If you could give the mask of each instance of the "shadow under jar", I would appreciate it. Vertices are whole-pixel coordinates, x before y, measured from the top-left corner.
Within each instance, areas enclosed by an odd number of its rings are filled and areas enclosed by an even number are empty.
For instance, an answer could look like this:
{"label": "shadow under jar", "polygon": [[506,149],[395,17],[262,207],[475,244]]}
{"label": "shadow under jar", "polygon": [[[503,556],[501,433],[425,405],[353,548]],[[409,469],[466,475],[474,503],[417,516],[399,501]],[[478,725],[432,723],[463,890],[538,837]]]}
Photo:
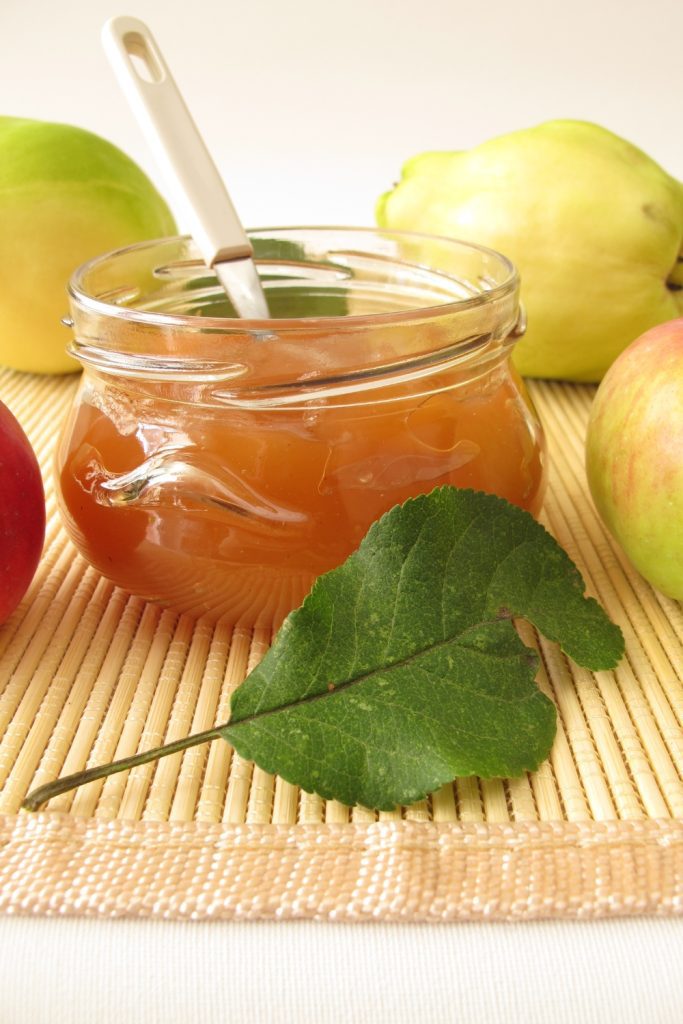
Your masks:
{"label": "shadow under jar", "polygon": [[518,278],[510,262],[494,251],[441,238],[357,229],[296,228],[251,232],[256,260],[271,312],[270,321],[241,321],[188,237],[139,244],[95,259],[76,272],[70,288],[75,341],[70,349],[85,368],[80,387],[60,440],[57,463],[61,510],[70,536],[87,560],[109,579],[134,594],[195,616],[207,615],[245,626],[277,624],[303,599],[317,576],[341,563],[357,546],[372,522],[395,504],[444,484],[494,492],[536,514],[544,491],[544,449],[541,428],[509,357],[519,325]]}

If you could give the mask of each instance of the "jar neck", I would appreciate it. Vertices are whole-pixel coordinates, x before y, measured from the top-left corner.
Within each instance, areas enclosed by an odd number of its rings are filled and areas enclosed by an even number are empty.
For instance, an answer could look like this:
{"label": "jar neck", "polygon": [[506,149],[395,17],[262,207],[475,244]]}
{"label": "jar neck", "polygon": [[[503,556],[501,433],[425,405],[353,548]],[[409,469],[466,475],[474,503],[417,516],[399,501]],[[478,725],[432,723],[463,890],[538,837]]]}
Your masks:
{"label": "jar neck", "polygon": [[154,380],[219,383],[233,392],[294,393],[380,387],[398,375],[427,376],[444,367],[475,375],[506,355],[519,327],[518,280],[513,267],[500,254],[463,243],[417,235],[341,229],[282,229],[253,233],[254,248],[273,320],[245,322],[222,314],[227,299],[214,275],[203,265],[189,239],[172,239],[133,247],[94,261],[76,273],[71,289],[74,330],[73,354],[85,365],[107,374]]}

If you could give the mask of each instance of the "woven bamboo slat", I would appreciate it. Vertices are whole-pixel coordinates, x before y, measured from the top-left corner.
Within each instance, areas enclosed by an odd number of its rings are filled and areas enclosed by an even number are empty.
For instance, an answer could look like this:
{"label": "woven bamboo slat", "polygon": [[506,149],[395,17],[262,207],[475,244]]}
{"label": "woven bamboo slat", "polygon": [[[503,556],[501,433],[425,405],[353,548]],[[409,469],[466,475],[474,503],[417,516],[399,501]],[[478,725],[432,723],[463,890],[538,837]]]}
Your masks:
{"label": "woven bamboo slat", "polygon": [[34,445],[46,482],[48,525],[43,559],[29,591],[0,634],[0,909],[7,912],[202,917],[314,916],[341,919],[435,920],[680,912],[683,907],[683,612],[680,604],[658,594],[635,572],[597,518],[587,491],[583,463],[584,438],[593,387],[537,382],[530,388],[547,432],[552,473],[543,521],[577,563],[588,586],[626,633],[627,655],[616,671],[592,674],[571,664],[555,646],[521,623],[522,637],[542,655],[538,683],[558,706],[559,730],[550,758],[535,774],[512,780],[459,779],[417,804],[381,814],[310,795],[242,760],[221,740],[62,795],[35,817],[18,812],[27,790],[62,775],[226,722],[231,693],[267,650],[272,635],[176,615],[130,596],[103,579],[73,550],[60,524],[51,476],[56,434],[77,389],[76,377],[47,378],[0,371],[0,397],[14,411]]}

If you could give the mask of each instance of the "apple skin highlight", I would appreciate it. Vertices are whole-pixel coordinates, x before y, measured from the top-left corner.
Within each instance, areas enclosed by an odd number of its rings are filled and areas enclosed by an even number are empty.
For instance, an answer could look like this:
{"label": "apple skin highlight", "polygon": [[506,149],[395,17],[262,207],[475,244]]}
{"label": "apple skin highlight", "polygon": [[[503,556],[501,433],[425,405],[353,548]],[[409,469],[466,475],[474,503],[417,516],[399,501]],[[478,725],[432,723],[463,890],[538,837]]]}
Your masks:
{"label": "apple skin highlight", "polygon": [[39,465],[27,437],[11,411],[0,400],[0,625],[6,621],[19,604],[34,576],[43,548],[46,519],[44,491]]}
{"label": "apple skin highlight", "polygon": [[634,566],[650,583],[667,596],[679,600],[683,599],[683,317],[651,329],[631,344],[612,365],[599,388],[591,412],[587,433],[586,468],[589,486],[599,514]]}
{"label": "apple skin highlight", "polygon": [[24,372],[59,374],[80,371],[79,363],[67,353],[68,333],[60,321],[69,311],[67,288],[72,272],[81,264],[107,250],[175,233],[175,222],[163,198],[137,164],[104,138],[74,126],[0,115],[0,343],[0,364]]}

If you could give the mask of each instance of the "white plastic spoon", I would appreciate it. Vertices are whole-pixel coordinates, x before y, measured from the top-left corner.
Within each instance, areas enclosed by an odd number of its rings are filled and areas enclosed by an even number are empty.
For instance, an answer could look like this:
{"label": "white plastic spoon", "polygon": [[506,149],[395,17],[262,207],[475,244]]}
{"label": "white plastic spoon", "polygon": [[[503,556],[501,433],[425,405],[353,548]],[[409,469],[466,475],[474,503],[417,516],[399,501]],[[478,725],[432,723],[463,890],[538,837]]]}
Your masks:
{"label": "white plastic spoon", "polygon": [[173,205],[186,221],[207,265],[214,268],[239,317],[263,319],[269,316],[268,307],[253,260],[253,251],[224,184],[166,64],[160,50],[147,26],[136,18],[122,16],[111,19],[105,24],[102,34],[104,48],[127,98],[161,169],[165,173]]}

